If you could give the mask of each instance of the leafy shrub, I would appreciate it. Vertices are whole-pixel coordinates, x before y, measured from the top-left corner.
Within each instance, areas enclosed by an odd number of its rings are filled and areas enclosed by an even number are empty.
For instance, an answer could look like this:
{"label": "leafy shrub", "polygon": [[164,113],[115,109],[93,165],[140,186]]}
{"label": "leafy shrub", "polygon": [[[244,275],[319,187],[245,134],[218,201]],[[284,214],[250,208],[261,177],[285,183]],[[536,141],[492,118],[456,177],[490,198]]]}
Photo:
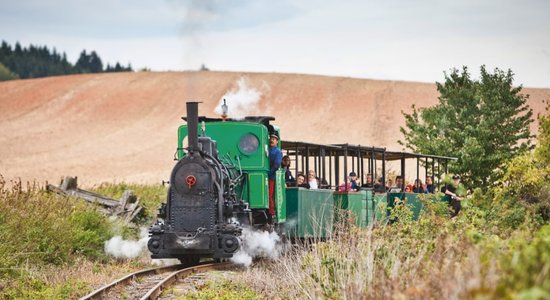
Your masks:
{"label": "leafy shrub", "polygon": [[131,190],[138,198],[139,203],[143,206],[144,210],[143,215],[142,222],[145,223],[156,217],[157,211],[161,203],[166,201],[167,188],[161,185],[145,185],[121,183],[116,184],[112,183],[104,183],[92,189],[97,193],[107,195],[115,199],[119,199],[126,190]]}
{"label": "leafy shrub", "polygon": [[105,258],[103,250],[104,242],[110,239],[112,236],[111,230],[109,224],[103,215],[100,214],[96,211],[86,210],[88,211],[76,211],[72,213],[69,219],[69,223],[71,224],[71,248],[72,252],[84,255],[91,258]]}
{"label": "leafy shrub", "polygon": [[0,175],[0,206],[3,210],[0,214],[0,235],[2,242],[0,246],[0,276],[12,274],[18,271],[22,264],[44,265],[49,264],[60,265],[71,261],[71,256],[75,254],[82,254],[91,258],[99,258],[103,252],[103,242],[110,237],[110,227],[105,217],[91,207],[68,198],[48,193],[35,184],[29,184],[25,190],[19,182],[12,182],[12,187],[8,188]]}
{"label": "leafy shrub", "polygon": [[510,249],[502,257],[503,275],[498,285],[498,293],[502,296],[506,295],[525,296],[530,294],[537,295],[544,295],[544,297],[536,297],[531,299],[546,299],[550,298],[550,225],[545,225],[536,232],[533,237],[526,240],[523,235],[510,242]]}

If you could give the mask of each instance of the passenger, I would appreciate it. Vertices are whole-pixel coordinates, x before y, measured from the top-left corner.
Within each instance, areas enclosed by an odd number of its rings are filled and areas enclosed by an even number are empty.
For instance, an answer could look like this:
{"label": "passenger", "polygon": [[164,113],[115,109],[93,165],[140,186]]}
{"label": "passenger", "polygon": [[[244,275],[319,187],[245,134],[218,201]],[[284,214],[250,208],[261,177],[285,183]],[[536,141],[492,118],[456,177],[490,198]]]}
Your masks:
{"label": "passenger", "polygon": [[370,173],[366,175],[366,182],[360,186],[363,188],[373,188],[374,186],[373,181],[373,177]]}
{"label": "passenger", "polygon": [[413,185],[407,180],[406,179],[405,188],[405,192],[412,193],[413,191]]}
{"label": "passenger", "polygon": [[356,173],[352,171],[349,174],[347,182],[347,186],[346,187],[346,183],[342,183],[339,187],[339,191],[343,191],[341,192],[348,191],[355,191],[359,190],[359,185],[357,182],[357,177]]}
{"label": "passenger", "polygon": [[310,189],[319,189],[320,185],[320,181],[318,177],[316,177],[316,174],[314,170],[309,170],[308,175],[308,183],[310,187]]}
{"label": "passenger", "polygon": [[458,196],[457,191],[458,188],[460,183],[460,176],[456,175],[452,175],[453,182],[450,184],[445,185],[444,189],[444,193],[447,197],[450,208],[449,210],[450,212],[450,217],[452,218],[456,216],[457,216],[461,209],[461,202],[463,198]]}
{"label": "passenger", "polygon": [[428,176],[426,178],[426,184],[424,186],[424,193],[434,193],[435,191],[435,189],[432,181],[432,177]]}
{"label": "passenger", "polygon": [[383,182],[382,178],[378,178],[378,179],[374,185],[374,192],[379,193],[384,193],[387,191],[382,183]]}
{"label": "passenger", "polygon": [[282,153],[278,146],[279,136],[275,133],[270,134],[269,143],[270,147],[269,149],[269,153],[270,169],[268,173],[268,178],[269,188],[268,192],[269,200],[269,209],[268,222],[271,223],[275,220],[275,210],[274,191],[275,183],[276,171],[280,168],[282,160]]}
{"label": "passenger", "polygon": [[400,189],[404,188],[403,187],[403,177],[399,175],[397,177],[396,175],[395,183],[395,187],[399,188]]}
{"label": "passenger", "polygon": [[386,191],[388,191],[392,188],[390,187],[393,187],[393,181],[390,177],[387,181],[386,186]]}
{"label": "passenger", "polygon": [[306,182],[305,181],[306,179],[304,175],[300,173],[300,174],[297,175],[295,185],[296,187],[300,187],[310,189],[310,185]]}
{"label": "passenger", "polygon": [[350,189],[351,191],[355,191],[359,190],[359,185],[357,182],[357,174],[353,171],[349,173],[349,175],[348,179],[351,184]]}
{"label": "passenger", "polygon": [[403,191],[403,180],[402,176],[398,175],[395,179],[395,183],[394,185],[390,187],[389,192],[394,193],[399,193]]}
{"label": "passenger", "polygon": [[284,155],[282,161],[282,167],[284,168],[285,172],[285,182],[287,186],[291,186],[296,181],[292,174],[292,173],[290,170],[290,165],[291,163],[290,158],[288,155]]}
{"label": "passenger", "polygon": [[425,193],[422,181],[420,179],[416,179],[415,182],[413,190],[414,193]]}
{"label": "passenger", "polygon": [[317,179],[320,184],[319,188],[322,189],[330,189],[330,187],[327,181],[323,178],[321,178],[317,177]]}

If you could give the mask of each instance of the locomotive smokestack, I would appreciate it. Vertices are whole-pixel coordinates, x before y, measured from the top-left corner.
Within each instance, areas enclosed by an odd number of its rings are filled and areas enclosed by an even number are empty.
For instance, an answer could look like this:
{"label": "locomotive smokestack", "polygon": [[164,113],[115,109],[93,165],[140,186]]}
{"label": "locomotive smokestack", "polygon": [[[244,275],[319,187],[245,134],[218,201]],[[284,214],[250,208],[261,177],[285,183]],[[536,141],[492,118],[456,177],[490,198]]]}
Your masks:
{"label": "locomotive smokestack", "polygon": [[187,115],[188,137],[188,146],[190,152],[199,151],[198,140],[198,106],[199,102],[186,102]]}

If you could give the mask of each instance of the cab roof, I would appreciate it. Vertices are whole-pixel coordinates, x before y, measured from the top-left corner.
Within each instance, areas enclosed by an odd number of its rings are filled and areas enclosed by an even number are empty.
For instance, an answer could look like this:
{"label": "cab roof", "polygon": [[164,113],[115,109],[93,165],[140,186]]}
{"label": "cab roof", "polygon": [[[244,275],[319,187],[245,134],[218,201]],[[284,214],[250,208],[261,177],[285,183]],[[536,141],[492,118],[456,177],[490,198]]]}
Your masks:
{"label": "cab roof", "polygon": [[[199,116],[198,119],[199,123],[204,121],[205,123],[214,122],[232,121],[233,122],[249,122],[262,124],[266,126],[270,125],[270,121],[274,121],[275,119],[274,117],[270,116],[247,116],[242,119],[230,118],[226,118],[225,120],[222,118],[215,118],[203,116]],[[182,119],[187,122],[187,117],[183,116]]]}

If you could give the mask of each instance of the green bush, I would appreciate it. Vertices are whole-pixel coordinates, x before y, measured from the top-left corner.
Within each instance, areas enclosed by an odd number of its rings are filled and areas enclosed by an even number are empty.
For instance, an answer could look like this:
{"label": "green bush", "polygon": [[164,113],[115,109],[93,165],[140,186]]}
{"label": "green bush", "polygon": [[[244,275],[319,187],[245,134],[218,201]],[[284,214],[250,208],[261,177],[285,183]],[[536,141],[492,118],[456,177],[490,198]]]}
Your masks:
{"label": "green bush", "polygon": [[0,176],[0,206],[3,210],[0,214],[0,236],[2,240],[0,244],[0,268],[8,272],[24,263],[37,265],[50,264],[60,265],[69,261],[72,254],[82,254],[91,258],[99,258],[103,252],[103,242],[111,237],[109,222],[105,217],[93,208],[75,200],[55,194],[48,193],[36,185],[29,185],[25,190],[20,183],[14,183],[11,188],[7,188]]}
{"label": "green bush", "polygon": [[138,197],[139,203],[143,206],[144,210],[141,220],[141,222],[148,224],[150,220],[154,219],[157,215],[157,211],[161,203],[166,201],[167,188],[159,184],[157,185],[146,185],[136,184],[120,183],[116,184],[112,183],[104,183],[92,189],[95,192],[101,194],[106,195],[115,199],[119,199],[126,190],[131,190]]}
{"label": "green bush", "polygon": [[546,299],[550,298],[550,225],[545,225],[535,232],[532,238],[525,239],[525,236],[520,236],[510,241],[508,252],[503,255],[501,261],[503,275],[498,285],[497,289],[499,296],[510,295],[517,297],[522,296],[526,297],[530,295],[544,295],[544,297],[535,297],[530,299]]}
{"label": "green bush", "polygon": [[111,228],[105,217],[96,211],[91,211],[76,211],[72,213],[69,219],[69,223],[71,224],[71,247],[73,253],[83,254],[88,257],[93,258],[105,258],[103,249],[104,243],[112,237]]}

